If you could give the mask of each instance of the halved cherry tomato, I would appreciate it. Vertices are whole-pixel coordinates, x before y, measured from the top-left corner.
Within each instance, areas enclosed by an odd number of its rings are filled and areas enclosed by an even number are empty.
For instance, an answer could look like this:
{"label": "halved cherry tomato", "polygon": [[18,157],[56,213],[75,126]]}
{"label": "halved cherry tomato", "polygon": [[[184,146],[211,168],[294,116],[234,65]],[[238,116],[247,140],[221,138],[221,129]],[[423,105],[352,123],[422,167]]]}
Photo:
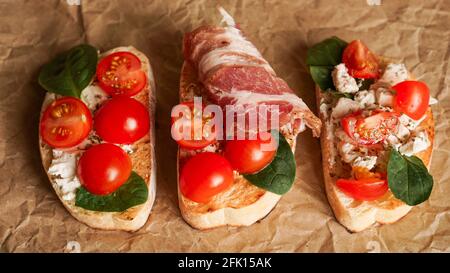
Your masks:
{"label": "halved cherry tomato", "polygon": [[225,144],[224,155],[228,160],[234,169],[243,174],[248,174],[255,173],[268,165],[275,157],[277,146],[275,138],[268,132],[260,132],[255,140],[228,140]]}
{"label": "halved cherry tomato", "polygon": [[355,111],[357,112],[353,112],[345,116],[341,119],[341,126],[345,132],[346,132],[349,137],[355,140],[355,134],[354,136],[357,121],[362,117],[361,115],[362,111]]}
{"label": "halved cherry tomato", "polygon": [[92,116],[86,105],[79,99],[72,97],[64,97],[54,101],[47,107],[42,116],[40,123],[40,133],[44,142],[53,147],[58,148],[68,148],[80,144],[88,135],[92,128]]}
{"label": "halved cherry tomato", "polygon": [[104,143],[102,144],[94,145],[83,153],[79,160],[77,172],[81,183],[90,193],[98,195],[107,195],[117,190],[120,186],[126,182],[130,175],[132,166],[128,154],[119,147],[113,144]]}
{"label": "halved cherry tomato", "polygon": [[392,87],[392,88],[396,93],[393,105],[394,110],[399,113],[403,113],[415,120],[419,120],[426,112],[428,108],[429,102],[430,94],[428,86],[424,83],[419,81],[404,81],[399,83]]}
{"label": "halved cherry tomato", "polygon": [[[174,138],[181,147],[188,149],[200,149],[205,147],[215,142],[215,129],[207,130],[206,126],[208,122],[213,116],[206,116],[202,115],[204,107],[203,104],[201,111],[194,107],[194,102],[192,101],[181,103],[181,105],[188,106],[189,111],[185,112],[184,116],[172,117],[172,133]],[[188,133],[188,137],[186,138],[184,133],[184,129],[190,130],[190,134]],[[200,126],[194,127],[194,121],[198,122]],[[193,131],[197,128],[197,132]]]}
{"label": "halved cherry tomato", "polygon": [[382,141],[392,132],[396,130],[399,122],[397,113],[387,112],[376,112],[370,116],[366,117],[362,116],[360,111],[350,114],[341,119],[341,125],[345,132],[353,139],[360,144],[365,145],[370,145],[378,143]]}
{"label": "halved cherry tomato", "polygon": [[352,179],[338,179],[336,183],[337,187],[341,190],[346,194],[357,200],[368,201],[376,200],[382,196],[386,193],[388,189],[388,185],[387,180],[378,178],[363,178],[358,180]]}
{"label": "halved cherry tomato", "polygon": [[356,78],[365,79],[374,78],[378,78],[380,73],[379,69],[379,65],[377,60],[374,54],[369,50],[367,46],[363,44],[360,40],[355,40],[350,42],[344,50],[342,60],[346,66],[351,76]]}
{"label": "halved cherry tomato", "polygon": [[218,154],[209,152],[197,154],[188,160],[183,167],[180,174],[180,191],[186,198],[199,203],[206,203],[210,201],[212,197],[228,188],[234,181],[233,171],[229,162],[222,156]]}
{"label": "halved cherry tomato", "polygon": [[97,134],[105,141],[120,144],[130,144],[140,139],[149,132],[150,120],[149,113],[146,107],[141,103],[133,98],[123,97],[114,97],[103,104],[99,110],[95,113],[94,122],[94,127]]}
{"label": "halved cherry tomato", "polygon": [[101,59],[97,67],[96,75],[99,82],[99,85],[104,91],[113,96],[117,95],[132,96],[138,93],[146,86],[147,78],[144,71],[141,70],[141,62],[137,56],[129,52],[115,52]]}

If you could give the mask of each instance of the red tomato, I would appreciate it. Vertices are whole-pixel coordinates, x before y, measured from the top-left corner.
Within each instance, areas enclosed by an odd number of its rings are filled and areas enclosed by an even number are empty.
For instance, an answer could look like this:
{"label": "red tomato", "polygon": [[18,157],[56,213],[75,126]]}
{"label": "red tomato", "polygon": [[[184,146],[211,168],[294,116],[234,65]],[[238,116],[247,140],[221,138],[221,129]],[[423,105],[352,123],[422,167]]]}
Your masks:
{"label": "red tomato", "polygon": [[393,105],[394,110],[399,113],[403,113],[407,115],[411,118],[415,120],[419,120],[426,112],[428,108],[429,102],[430,93],[428,88],[426,84],[422,82],[418,81],[404,81],[399,83],[391,88],[396,91],[396,93]]}
{"label": "red tomato", "polygon": [[149,113],[144,105],[135,99],[126,97],[114,97],[101,106],[101,108],[95,113],[94,122],[94,127],[97,134],[105,141],[120,144],[129,144],[138,140],[144,136],[149,132],[150,120]]}
{"label": "red tomato", "polygon": [[355,135],[354,134],[357,121],[361,118],[361,111],[356,111],[358,112],[354,112],[347,115],[341,119],[341,125],[343,129],[347,134],[350,138],[355,139]]}
{"label": "red tomato", "polygon": [[80,144],[88,135],[92,128],[92,116],[86,105],[79,99],[72,97],[64,97],[54,101],[47,107],[42,116],[40,123],[40,133],[44,142],[53,147],[58,148],[68,148]]}
{"label": "red tomato", "polygon": [[181,170],[179,184],[181,193],[187,198],[198,203],[206,203],[210,201],[213,196],[223,191],[233,184],[234,179],[232,167],[224,157],[218,154],[209,152],[197,154],[187,161]]}
{"label": "red tomato", "polygon": [[[180,104],[189,107],[191,115],[184,118],[181,116],[176,117],[172,117],[172,132],[174,139],[180,139],[176,142],[182,147],[188,149],[200,149],[205,147],[216,141],[215,136],[215,130],[205,130],[209,120],[210,121],[212,117],[210,116],[205,117],[203,114],[200,118],[200,113],[204,113],[203,112],[204,106],[202,106],[202,111],[200,112],[199,109],[194,108],[194,101],[186,102]],[[185,139],[183,131],[184,128],[191,131],[189,139]],[[201,123],[201,126],[194,127],[194,119]],[[211,135],[206,135],[205,132],[207,131],[211,131]],[[195,139],[196,135],[202,138]],[[194,129],[201,130],[196,132],[195,133]]]}
{"label": "red tomato", "polygon": [[90,193],[98,195],[106,195],[115,191],[123,184],[127,181],[131,173],[131,161],[126,152],[116,145],[107,143],[94,145],[83,153],[78,162],[78,176],[82,184]]}
{"label": "red tomato", "polygon": [[337,187],[344,192],[344,193],[357,200],[368,201],[376,200],[382,196],[387,192],[388,188],[388,184],[385,179],[377,178],[364,178],[359,180],[349,179],[338,179],[336,183]]}
{"label": "red tomato", "polygon": [[99,82],[99,85],[104,91],[113,96],[117,95],[132,96],[138,93],[146,86],[147,80],[145,72],[141,70],[141,62],[137,56],[129,52],[115,52],[101,59],[97,67],[96,75]]}
{"label": "red tomato", "polygon": [[377,60],[374,54],[359,40],[355,40],[348,44],[343,53],[342,61],[346,66],[351,76],[357,78],[365,79],[374,78],[378,78],[380,73],[379,69],[379,65]]}
{"label": "red tomato", "polygon": [[362,116],[360,111],[352,113],[341,119],[341,125],[345,132],[353,139],[360,144],[365,145],[370,145],[378,143],[382,141],[392,132],[396,130],[399,122],[398,118],[398,114],[389,112],[376,112],[370,116],[366,117]]}
{"label": "red tomato", "polygon": [[255,173],[267,166],[274,158],[276,153],[277,147],[276,141],[272,135],[268,132],[259,133],[256,140],[232,140],[226,141],[224,152],[224,155],[228,160],[234,169],[243,174],[248,174]]}

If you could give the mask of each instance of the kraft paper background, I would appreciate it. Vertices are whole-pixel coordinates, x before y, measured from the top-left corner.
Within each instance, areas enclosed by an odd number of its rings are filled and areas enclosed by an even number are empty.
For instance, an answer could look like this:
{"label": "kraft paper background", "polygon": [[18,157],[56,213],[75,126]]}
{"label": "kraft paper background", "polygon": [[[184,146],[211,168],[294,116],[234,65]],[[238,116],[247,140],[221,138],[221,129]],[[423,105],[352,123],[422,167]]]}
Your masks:
{"label": "kraft paper background", "polygon": [[[234,1],[130,0],[118,1],[82,0],[79,6],[76,0],[14,1],[0,0],[0,252],[223,252],[431,252],[450,251],[450,97],[449,93],[450,15],[450,1],[353,0],[349,1],[267,1],[248,0]],[[431,198],[395,224],[375,227],[356,234],[351,234],[335,220],[324,193],[319,141],[307,131],[299,135],[296,157],[298,167],[296,183],[267,217],[250,227],[233,228],[224,227],[206,231],[194,230],[182,220],[178,207],[176,187],[176,145],[170,138],[170,110],[178,101],[179,74],[182,62],[181,45],[183,33],[205,23],[219,23],[219,15],[215,8],[218,3],[232,14],[250,40],[256,45],[278,73],[312,109],[316,111],[312,81],[307,72],[305,61],[307,48],[327,37],[336,35],[346,40],[361,39],[376,53],[402,61],[421,80],[426,82],[439,103],[433,107],[436,121],[436,138],[431,170],[435,183]],[[156,137],[157,171],[157,198],[151,215],[145,226],[135,233],[94,230],[76,221],[64,208],[53,191],[41,164],[38,146],[39,111],[45,94],[36,81],[40,67],[58,53],[82,42],[88,42],[103,51],[121,45],[133,45],[148,55],[155,73],[157,89]]]}

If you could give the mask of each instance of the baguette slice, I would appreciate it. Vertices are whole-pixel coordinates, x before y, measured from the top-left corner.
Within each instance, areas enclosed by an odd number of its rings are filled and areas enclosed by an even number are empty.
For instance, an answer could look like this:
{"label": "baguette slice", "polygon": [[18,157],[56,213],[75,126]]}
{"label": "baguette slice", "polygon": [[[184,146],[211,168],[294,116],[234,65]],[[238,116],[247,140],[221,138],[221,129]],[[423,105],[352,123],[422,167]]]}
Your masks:
{"label": "baguette slice", "polygon": [[[188,224],[197,229],[208,229],[226,225],[233,226],[248,226],[265,217],[277,204],[281,196],[254,186],[241,175],[235,173],[234,182],[228,189],[214,196],[212,200],[208,203],[204,204],[194,202],[184,197],[181,193],[178,186],[179,206],[183,217]],[[189,63],[184,62],[181,73],[180,86],[180,102],[191,100],[195,95],[198,96],[204,95],[202,84],[198,81],[196,70]],[[187,151],[179,148],[178,152],[177,171],[179,179],[180,161],[186,160],[191,154]],[[295,153],[295,135],[283,134]]]}
{"label": "baguette slice", "polygon": [[[149,133],[138,141],[132,144],[133,153],[130,154],[132,165],[132,169],[142,177],[148,186],[148,198],[146,202],[137,206],[132,207],[122,212],[101,212],[88,210],[75,206],[75,200],[67,201],[62,198],[63,194],[52,175],[50,175],[48,171],[53,157],[52,148],[43,142],[39,134],[40,152],[43,166],[56,193],[63,204],[70,213],[74,217],[79,221],[93,228],[108,230],[114,230],[135,231],[142,227],[146,222],[148,218],[155,199],[156,189],[156,170],[154,146],[155,135],[154,130],[155,96],[155,82],[151,66],[149,60],[144,54],[133,47],[119,47],[104,53],[100,57],[119,51],[129,51],[136,55],[141,60],[143,72],[146,72],[148,83],[143,90],[133,97],[148,107],[151,121]],[[41,116],[47,106],[59,96],[47,92],[41,110]]]}
{"label": "baguette slice", "polygon": [[[327,120],[321,112],[320,117],[324,125],[321,134],[322,160],[325,187],[328,200],[338,221],[348,229],[353,232],[359,232],[377,223],[382,224],[388,224],[396,222],[408,213],[412,207],[397,199],[393,195],[390,191],[384,196],[378,200],[372,201],[358,201],[349,197],[336,187],[336,183],[337,177],[333,175],[332,167],[330,163],[332,154],[337,154],[332,150],[336,148],[331,141],[326,138],[331,132]],[[429,169],[431,158],[434,139],[434,121],[432,112],[430,106],[426,113],[426,117],[417,128],[418,130],[422,129],[427,132],[431,145],[425,150],[415,155],[419,157]],[[316,95],[318,108],[320,108],[320,103],[322,96],[322,91],[316,84]],[[379,57],[380,63],[383,68],[390,62],[387,58]],[[410,73],[410,79],[413,79]]]}

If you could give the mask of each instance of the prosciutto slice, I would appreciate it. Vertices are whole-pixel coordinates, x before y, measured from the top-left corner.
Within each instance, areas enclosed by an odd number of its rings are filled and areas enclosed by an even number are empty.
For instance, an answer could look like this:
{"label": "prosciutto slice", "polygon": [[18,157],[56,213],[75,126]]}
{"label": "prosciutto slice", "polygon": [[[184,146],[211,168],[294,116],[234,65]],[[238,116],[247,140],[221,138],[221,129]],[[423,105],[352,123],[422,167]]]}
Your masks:
{"label": "prosciutto slice", "polygon": [[313,130],[313,135],[317,137],[320,135],[321,121],[313,114],[302,100],[290,88],[284,80],[278,77],[270,65],[251,42],[245,39],[240,30],[236,27],[233,19],[225,11],[221,10],[223,16],[228,25],[224,27],[212,26],[202,26],[185,35],[183,43],[183,52],[185,60],[191,63],[197,70],[199,79],[203,84],[206,90],[208,98],[213,102],[223,107],[230,104],[246,106],[251,105],[279,105],[280,127],[288,123],[294,128],[299,129],[302,121]]}

